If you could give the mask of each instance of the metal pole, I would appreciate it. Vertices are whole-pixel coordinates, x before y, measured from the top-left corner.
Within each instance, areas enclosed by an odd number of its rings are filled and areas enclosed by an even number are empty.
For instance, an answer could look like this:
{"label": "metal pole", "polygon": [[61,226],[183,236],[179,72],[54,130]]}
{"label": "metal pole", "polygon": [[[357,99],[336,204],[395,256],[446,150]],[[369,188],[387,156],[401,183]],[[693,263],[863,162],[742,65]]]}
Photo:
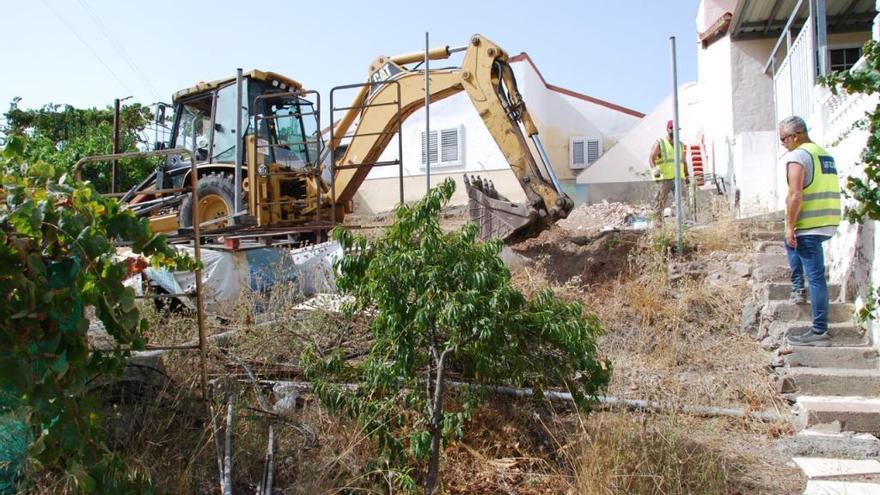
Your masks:
{"label": "metal pole", "polygon": [[431,186],[430,173],[430,112],[429,73],[429,34],[426,30],[425,37],[425,55],[424,59],[425,73],[425,130],[425,147],[426,169],[426,195]]}
{"label": "metal pole", "polygon": [[681,203],[681,171],[680,169],[681,163],[679,127],[679,113],[677,75],[676,44],[676,40],[674,36],[670,36],[670,42],[672,73],[673,97],[673,121],[674,127],[673,132],[674,136],[673,143],[675,186],[676,224],[676,252],[681,255],[683,250],[682,237],[682,233],[683,223]]}
{"label": "metal pole", "polygon": [[819,71],[819,75],[825,76],[828,72],[829,54],[828,50],[827,29],[826,0],[815,0],[815,16],[812,17],[816,28],[815,46],[818,52]]}
{"label": "metal pole", "polygon": [[[120,121],[120,99],[116,98],[114,101],[113,128],[113,144],[112,153],[117,155],[120,151],[119,147]],[[118,167],[118,162],[115,158],[112,162],[111,173],[111,193],[116,193],[116,187]]]}
{"label": "metal pole", "polygon": [[242,115],[242,101],[243,71],[241,67],[236,70],[236,98],[237,104],[236,108],[235,137],[235,159],[234,182],[234,214],[237,215],[243,210],[242,201],[242,168],[243,162],[242,155],[243,149],[242,142],[243,138]]}

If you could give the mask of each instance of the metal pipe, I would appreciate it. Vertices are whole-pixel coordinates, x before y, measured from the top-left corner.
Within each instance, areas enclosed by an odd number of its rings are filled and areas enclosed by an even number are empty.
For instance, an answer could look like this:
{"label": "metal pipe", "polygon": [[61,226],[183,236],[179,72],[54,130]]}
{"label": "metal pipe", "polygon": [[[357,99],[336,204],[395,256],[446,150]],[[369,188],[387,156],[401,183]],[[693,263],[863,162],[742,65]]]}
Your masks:
{"label": "metal pipe", "polygon": [[242,68],[237,68],[236,73],[236,119],[234,132],[235,134],[235,160],[234,183],[234,213],[237,214],[243,210],[242,199],[242,172],[243,160],[242,156],[243,150],[242,142],[243,138],[242,117],[242,100],[243,78],[243,72]]}
{"label": "metal pipe", "polygon": [[[426,30],[425,37],[425,49],[424,58],[425,80],[425,104],[425,149],[426,171],[426,195],[431,186],[430,173],[430,114],[429,67],[430,54],[429,51],[429,34]],[[438,150],[438,162],[439,160],[439,148]]]}
{"label": "metal pipe", "polygon": [[676,251],[680,256],[683,252],[683,244],[682,240],[683,220],[681,200],[681,160],[679,126],[679,112],[678,93],[677,74],[676,41],[675,35],[669,38],[670,43],[672,74],[673,96],[673,121],[674,125],[673,132],[673,145],[675,181],[674,186],[676,213]]}
{"label": "metal pipe", "polygon": [[424,52],[413,52],[389,57],[390,61],[400,65],[423,61],[426,57],[435,60],[440,60],[448,58],[451,52],[449,46],[430,48],[426,45]]}
{"label": "metal pipe", "polygon": [[[113,140],[112,153],[116,154],[120,152],[119,134],[120,132],[120,99],[117,97],[114,101],[113,126]],[[111,193],[116,193],[116,187],[118,168],[118,160],[113,159],[111,170]]]}
{"label": "metal pipe", "polygon": [[398,110],[398,127],[397,131],[398,143],[398,156],[399,188],[399,204],[404,204],[404,191],[403,170],[402,137],[402,120],[400,117],[401,110],[400,106],[401,102],[401,88],[398,80],[396,82]]}
{"label": "metal pipe", "polygon": [[[749,411],[743,408],[724,408],[705,406],[676,406],[655,401],[632,399],[622,399],[611,396],[601,396],[597,398],[599,403],[608,407],[621,407],[632,410],[653,412],[682,413],[700,416],[719,416],[754,419],[773,422],[785,420],[783,416],[777,413]],[[533,389],[502,386],[488,387],[493,392],[518,398],[527,397],[532,397],[534,393]],[[543,396],[554,400],[570,402],[574,400],[571,394],[566,392],[544,391]],[[470,386],[465,383],[451,382],[452,387]]]}
{"label": "metal pipe", "polygon": [[[544,148],[540,139],[537,134],[530,135],[530,137],[538,152],[541,161],[557,193],[561,195],[564,193]],[[549,208],[553,207],[553,205],[545,205]]]}

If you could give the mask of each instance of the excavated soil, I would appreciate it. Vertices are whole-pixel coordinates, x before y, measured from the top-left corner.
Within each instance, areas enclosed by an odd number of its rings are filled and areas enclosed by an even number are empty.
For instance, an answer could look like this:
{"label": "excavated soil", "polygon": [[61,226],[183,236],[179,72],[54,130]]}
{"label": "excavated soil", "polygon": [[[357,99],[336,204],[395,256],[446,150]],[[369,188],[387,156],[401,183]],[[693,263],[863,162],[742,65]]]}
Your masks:
{"label": "excavated soil", "polygon": [[640,231],[605,231],[589,235],[575,235],[570,231],[558,226],[553,226],[536,237],[511,246],[512,251],[542,264],[547,276],[554,282],[564,284],[577,276],[581,284],[592,285],[615,279],[628,269],[628,257],[630,252],[644,233]]}

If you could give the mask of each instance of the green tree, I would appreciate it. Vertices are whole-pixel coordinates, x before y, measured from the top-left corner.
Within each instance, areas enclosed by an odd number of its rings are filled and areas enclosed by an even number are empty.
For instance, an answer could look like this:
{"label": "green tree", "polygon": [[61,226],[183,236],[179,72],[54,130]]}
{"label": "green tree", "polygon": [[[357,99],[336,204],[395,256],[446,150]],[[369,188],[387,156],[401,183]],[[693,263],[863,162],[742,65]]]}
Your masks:
{"label": "green tree", "polygon": [[[34,153],[25,146],[25,138],[10,135],[0,160],[0,186],[5,200],[0,205],[0,391],[0,414],[13,411],[24,417],[34,433],[30,453],[37,467],[68,472],[83,492],[114,493],[137,493],[144,489],[143,481],[129,477],[123,464],[109,452],[101,439],[99,409],[86,398],[87,381],[100,374],[120,374],[130,351],[144,348],[142,332],[147,322],[140,318],[133,291],[122,283],[138,266],[129,259],[119,259],[112,241],[129,241],[134,255],[151,256],[154,264],[189,270],[194,263],[171,249],[163,235],[151,235],[147,220],[138,218],[117,201],[98,195],[88,183],[74,182],[65,165],[23,158]],[[105,351],[89,350],[87,335],[89,324],[84,312],[89,306],[115,341],[115,348]]]}
{"label": "green tree", "polygon": [[[325,405],[344,410],[357,419],[376,442],[381,457],[392,466],[408,474],[408,459],[427,464],[424,475],[424,493],[433,493],[438,484],[441,443],[461,438],[466,422],[492,383],[534,387],[539,392],[556,386],[568,389],[580,405],[586,407],[610,378],[610,364],[597,358],[596,341],[602,330],[596,315],[585,315],[580,304],[556,299],[548,289],[529,300],[511,285],[510,273],[498,256],[503,244],[499,241],[479,242],[477,226],[469,223],[456,232],[444,233],[439,226],[439,212],[455,191],[454,180],[447,179],[414,206],[399,205],[395,221],[379,240],[371,241],[338,228],[333,234],[347,253],[337,264],[339,288],[355,297],[348,310],[373,314],[370,325],[373,341],[365,360],[356,364],[346,363],[341,352],[319,358],[313,350],[301,356],[314,390]],[[449,374],[452,370],[471,386],[458,388],[460,407],[453,413],[448,412]],[[413,489],[416,483],[404,473],[401,485]],[[339,384],[353,380],[358,385],[353,390]]]}
{"label": "green tree", "polygon": [[[845,215],[850,222],[862,222],[866,220],[880,220],[880,102],[871,111],[867,111],[865,117],[854,122],[853,129],[868,130],[867,142],[861,154],[861,160],[863,164],[863,175],[847,177],[847,192],[856,202],[856,207],[847,208]],[[873,40],[867,42],[863,48],[863,55],[866,63],[854,70],[833,72],[820,80],[825,85],[836,95],[842,90],[852,93],[862,93],[868,95],[880,94],[880,44]],[[872,290],[865,296],[870,300],[867,308],[871,308],[859,316],[862,320],[873,319],[877,316],[876,309],[880,303],[876,292]]]}
{"label": "green tree", "polygon": [[[24,159],[31,162],[43,161],[53,163],[60,167],[72,167],[79,158],[112,153],[113,133],[113,109],[109,107],[102,109],[95,108],[79,109],[70,105],[48,104],[38,109],[23,109],[19,107],[20,98],[14,98],[5,114],[6,125],[0,132],[8,136],[19,135],[28,137],[28,145]],[[120,117],[120,151],[138,151],[138,147],[148,146],[143,133],[153,118],[149,108],[136,104],[121,106]],[[124,191],[139,183],[156,168],[155,159],[140,158],[121,161],[117,181],[117,191]],[[84,170],[83,178],[92,182],[97,191],[110,192],[111,170],[107,163],[87,166]]]}

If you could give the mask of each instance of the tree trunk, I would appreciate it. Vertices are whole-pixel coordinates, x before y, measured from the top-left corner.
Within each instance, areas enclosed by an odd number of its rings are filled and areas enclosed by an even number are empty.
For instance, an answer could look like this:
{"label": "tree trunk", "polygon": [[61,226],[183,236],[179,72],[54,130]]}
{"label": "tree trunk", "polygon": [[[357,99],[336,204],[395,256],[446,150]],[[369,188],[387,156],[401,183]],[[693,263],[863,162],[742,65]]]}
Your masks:
{"label": "tree trunk", "polygon": [[432,437],[431,442],[428,470],[425,482],[425,495],[432,495],[437,488],[439,471],[439,466],[442,435],[443,412],[444,378],[445,370],[444,361],[450,349],[446,349],[441,354],[436,367],[435,385],[431,423],[431,433]]}

